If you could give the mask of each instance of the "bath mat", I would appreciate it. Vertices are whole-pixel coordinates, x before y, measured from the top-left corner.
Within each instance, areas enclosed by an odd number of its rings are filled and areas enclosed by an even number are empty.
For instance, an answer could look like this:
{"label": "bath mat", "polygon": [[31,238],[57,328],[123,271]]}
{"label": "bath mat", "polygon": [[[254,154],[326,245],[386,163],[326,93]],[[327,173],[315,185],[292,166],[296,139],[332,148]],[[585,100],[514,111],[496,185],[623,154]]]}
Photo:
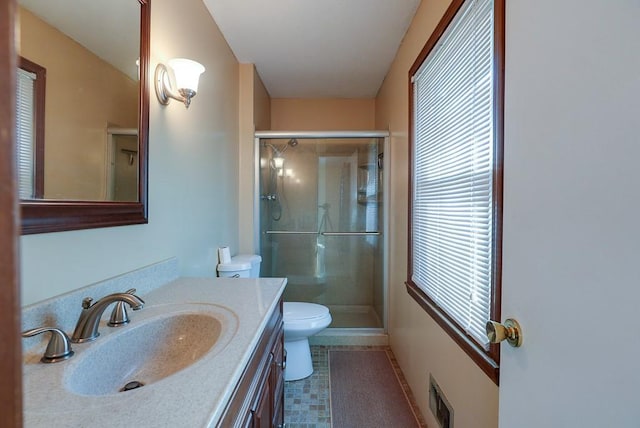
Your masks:
{"label": "bath mat", "polygon": [[330,389],[332,424],[333,428],[388,427],[400,428],[409,427],[419,427],[420,424],[409,403],[385,350],[358,350],[354,351],[340,350],[329,350]]}

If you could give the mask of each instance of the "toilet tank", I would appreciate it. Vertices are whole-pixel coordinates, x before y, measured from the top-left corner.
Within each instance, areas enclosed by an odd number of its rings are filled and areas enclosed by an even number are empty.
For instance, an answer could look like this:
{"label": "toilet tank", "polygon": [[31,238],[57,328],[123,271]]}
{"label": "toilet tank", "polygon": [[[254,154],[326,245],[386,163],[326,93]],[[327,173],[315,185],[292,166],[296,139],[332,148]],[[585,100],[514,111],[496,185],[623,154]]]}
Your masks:
{"label": "toilet tank", "polygon": [[249,277],[254,278],[258,278],[260,274],[260,267],[262,259],[260,255],[256,255],[240,254],[242,255],[237,255],[231,258],[231,261],[237,263],[245,263],[251,265],[250,270]]}
{"label": "toilet tank", "polygon": [[232,258],[229,263],[218,263],[217,268],[218,276],[222,277],[249,278],[251,273],[251,264],[247,262],[237,262]]}

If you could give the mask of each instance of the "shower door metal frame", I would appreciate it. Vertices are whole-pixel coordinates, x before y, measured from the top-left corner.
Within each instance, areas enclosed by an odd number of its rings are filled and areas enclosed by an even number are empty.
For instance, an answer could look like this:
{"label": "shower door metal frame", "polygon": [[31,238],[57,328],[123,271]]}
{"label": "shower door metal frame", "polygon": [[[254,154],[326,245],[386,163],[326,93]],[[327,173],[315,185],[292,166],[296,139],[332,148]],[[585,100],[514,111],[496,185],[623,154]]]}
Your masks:
{"label": "shower door metal frame", "polygon": [[[382,184],[383,194],[383,214],[384,220],[381,228],[383,241],[383,259],[382,274],[384,307],[383,312],[383,328],[337,328],[327,329],[341,332],[374,333],[388,333],[389,305],[389,218],[390,162],[389,158],[390,150],[389,131],[371,130],[369,131],[256,131],[254,135],[254,197],[253,206],[254,228],[254,247],[258,253],[260,248],[260,139],[316,139],[349,138],[357,139],[364,138],[383,138],[383,161],[382,170],[385,171]],[[320,232],[323,235],[379,235],[379,232]],[[270,231],[270,234],[282,233],[299,234],[319,234],[319,232]]]}

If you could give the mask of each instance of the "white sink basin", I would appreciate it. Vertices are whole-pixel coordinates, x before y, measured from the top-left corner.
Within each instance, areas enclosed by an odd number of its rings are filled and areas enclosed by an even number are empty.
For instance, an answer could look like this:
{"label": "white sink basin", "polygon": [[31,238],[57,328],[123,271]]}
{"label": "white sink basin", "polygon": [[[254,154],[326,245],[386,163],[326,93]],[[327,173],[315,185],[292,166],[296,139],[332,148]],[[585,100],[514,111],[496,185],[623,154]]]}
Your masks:
{"label": "white sink basin", "polygon": [[[75,394],[92,396],[114,394],[130,394],[132,390],[152,384],[175,374],[199,362],[203,357],[220,352],[229,342],[235,333],[237,326],[235,314],[225,308],[214,305],[198,304],[184,304],[182,305],[163,305],[141,310],[161,312],[145,319],[133,318],[129,325],[110,331],[108,336],[104,334],[94,342],[88,344],[86,351],[79,353],[69,361],[64,371],[63,382],[65,388]],[[104,332],[110,328],[102,326],[100,332]]]}

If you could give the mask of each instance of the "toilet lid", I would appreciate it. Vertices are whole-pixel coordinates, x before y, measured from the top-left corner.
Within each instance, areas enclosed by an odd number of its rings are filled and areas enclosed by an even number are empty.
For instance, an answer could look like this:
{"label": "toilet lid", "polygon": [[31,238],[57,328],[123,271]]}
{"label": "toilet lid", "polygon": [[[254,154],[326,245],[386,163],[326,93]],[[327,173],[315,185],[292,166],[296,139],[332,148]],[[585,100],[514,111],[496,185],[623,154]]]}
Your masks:
{"label": "toilet lid", "polygon": [[298,320],[318,318],[324,317],[329,313],[329,309],[323,305],[301,302],[284,302],[283,307],[283,317],[285,321],[290,320]]}

